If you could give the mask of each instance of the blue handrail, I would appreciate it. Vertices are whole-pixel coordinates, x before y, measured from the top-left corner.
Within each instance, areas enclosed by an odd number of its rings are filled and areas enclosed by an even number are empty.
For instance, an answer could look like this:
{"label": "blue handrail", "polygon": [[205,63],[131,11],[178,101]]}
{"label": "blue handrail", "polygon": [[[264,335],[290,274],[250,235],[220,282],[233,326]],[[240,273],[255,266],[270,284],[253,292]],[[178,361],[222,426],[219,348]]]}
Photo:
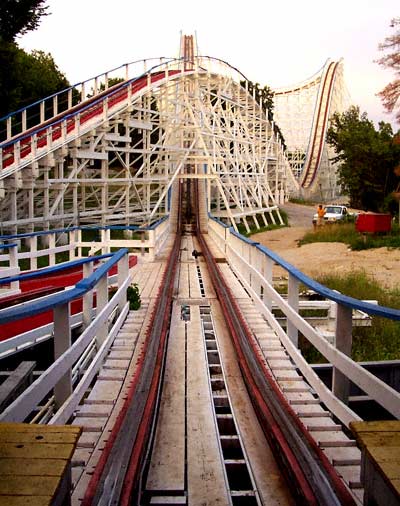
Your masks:
{"label": "blue handrail", "polygon": [[[0,324],[6,323],[33,316],[40,313],[53,309],[58,306],[66,304],[76,299],[81,297],[95,286],[104,275],[128,252],[128,248],[121,248],[116,252],[110,254],[111,258],[88,277],[80,281],[71,289],[51,295],[42,300],[34,301],[28,304],[4,309],[0,311]],[[100,257],[93,257],[88,261],[94,261]]]}
{"label": "blue handrail", "polygon": [[77,87],[95,80],[98,78],[115,71],[116,70],[122,69],[127,66],[146,61],[155,60],[153,59],[159,60],[164,59],[168,61],[161,63],[164,64],[174,60],[176,58],[170,57],[157,57],[153,58],[136,60],[132,62],[126,63],[107,71],[87,79],[84,81],[76,83],[60,91],[54,93],[44,98],[32,103],[27,106],[11,112],[5,116],[1,117],[0,121],[4,121],[13,116],[39,104],[43,102],[54,98],[55,97],[73,90]]}
{"label": "blue handrail", "polygon": [[62,121],[65,121],[99,104],[107,98],[110,97],[119,92],[123,89],[128,87],[133,83],[150,74],[159,67],[164,66],[166,62],[154,66],[145,72],[124,82],[115,90],[104,96],[104,95],[86,105],[80,107],[71,113],[63,115],[62,119],[54,119],[54,121],[49,120],[50,122],[45,125],[39,124],[29,129],[29,132],[18,134],[11,140],[0,143],[0,148],[3,149],[7,147],[25,139],[25,138],[29,138],[36,133],[44,132],[54,125],[58,124]]}
{"label": "blue handrail", "polygon": [[109,254],[100,255],[58,264],[54,266],[44,268],[30,272],[25,273],[0,279],[0,284],[7,284],[16,281],[26,281],[26,280],[38,278],[45,275],[52,274],[73,268],[84,264],[93,262],[112,257],[114,253],[107,253]]}
{"label": "blue handrail", "polygon": [[[95,226],[75,226],[67,228],[59,229],[55,229],[10,235],[6,235],[0,236],[0,240],[5,240],[20,239],[37,236],[42,236],[51,234],[62,233],[67,233],[71,232],[75,230],[121,230],[129,230],[139,232],[144,232],[155,228],[168,218],[168,215],[166,215],[160,219],[156,222],[149,226],[143,227],[135,225],[117,225]],[[11,247],[10,243],[5,245],[0,245],[0,247]]]}
{"label": "blue handrail", "polygon": [[[330,289],[314,280],[302,272],[277,254],[266,247],[241,235],[231,227],[231,234],[260,251],[284,269],[302,283],[324,297],[344,306],[362,311],[368,314],[382,317],[394,320],[400,320],[400,310],[395,309],[362,301],[358,299],[344,295]],[[211,216],[211,219],[218,223],[221,221]]]}

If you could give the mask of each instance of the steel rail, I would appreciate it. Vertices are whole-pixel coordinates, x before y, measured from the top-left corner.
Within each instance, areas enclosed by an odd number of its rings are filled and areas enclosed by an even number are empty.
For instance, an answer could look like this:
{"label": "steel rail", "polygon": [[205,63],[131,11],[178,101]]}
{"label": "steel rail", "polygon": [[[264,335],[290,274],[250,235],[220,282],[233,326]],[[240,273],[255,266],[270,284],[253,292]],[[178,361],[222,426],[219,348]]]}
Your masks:
{"label": "steel rail", "polygon": [[[200,232],[199,214],[197,211],[197,234],[206,263],[228,327],[230,331],[244,378],[265,435],[275,451],[275,456],[280,462],[283,472],[287,477],[298,504],[311,505],[356,505],[354,499],[324,454],[291,407],[272,376],[259,349],[258,349],[251,332],[243,318],[239,308],[204,238]],[[198,203],[198,191],[196,187],[195,194]]]}
{"label": "steel rail", "polygon": [[132,498],[138,494],[138,488],[150,439],[151,430],[157,408],[158,397],[162,368],[165,358],[172,303],[172,296],[179,255],[181,239],[181,226],[179,218],[177,232],[172,250],[169,256],[160,289],[147,333],[142,353],[140,357],[125,400],[96,466],[82,502],[82,506],[107,505],[117,504],[124,506],[131,504]]}

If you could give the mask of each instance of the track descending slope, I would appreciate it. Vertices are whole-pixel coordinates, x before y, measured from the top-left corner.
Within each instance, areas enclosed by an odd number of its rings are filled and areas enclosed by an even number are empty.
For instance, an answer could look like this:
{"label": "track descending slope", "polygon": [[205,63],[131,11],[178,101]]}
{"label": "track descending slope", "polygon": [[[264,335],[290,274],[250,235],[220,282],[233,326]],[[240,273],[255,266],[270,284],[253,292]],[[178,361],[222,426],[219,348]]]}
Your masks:
{"label": "track descending slope", "polygon": [[[199,209],[195,204],[195,226],[188,223],[178,228],[149,330],[145,350],[132,379],[128,394],[89,483],[82,505],[115,504],[200,504],[205,500],[207,504],[264,504],[267,497],[275,497],[276,504],[292,504],[292,500],[281,480],[265,484],[268,468],[275,466],[274,458],[279,462],[296,504],[319,505],[352,505],[357,503],[326,457],[288,403],[271,374],[209,245],[204,235],[199,232]],[[245,424],[240,419],[244,395],[237,406],[239,382],[233,388],[232,379],[224,373],[232,366],[225,363],[226,346],[223,342],[221,324],[231,336],[237,362],[254,409],[249,407]],[[255,443],[246,446],[250,438],[254,441],[261,429],[274,454],[263,465],[252,463]],[[182,202],[182,184],[180,184],[180,215],[189,217],[194,214]],[[215,300],[203,289],[206,278],[212,281]],[[198,202],[197,183],[191,182],[194,191],[186,193]],[[196,290],[189,280],[193,273],[200,288]],[[191,260],[190,248],[197,252]],[[253,428],[250,436],[248,426]]]}

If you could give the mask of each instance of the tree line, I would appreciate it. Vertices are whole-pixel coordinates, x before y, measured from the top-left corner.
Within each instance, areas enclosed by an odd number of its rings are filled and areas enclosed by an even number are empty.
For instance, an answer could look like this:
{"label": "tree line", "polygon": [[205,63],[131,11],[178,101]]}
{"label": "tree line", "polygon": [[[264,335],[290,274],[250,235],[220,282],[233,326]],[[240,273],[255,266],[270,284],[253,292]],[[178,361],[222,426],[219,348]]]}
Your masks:
{"label": "tree line", "polygon": [[0,7],[0,117],[3,117],[11,112],[24,107],[40,99],[67,88],[69,84],[67,79],[57,66],[51,54],[43,51],[34,50],[28,53],[18,46],[17,39],[28,32],[37,29],[42,18],[48,15],[48,8],[45,4],[45,0],[1,0]]}

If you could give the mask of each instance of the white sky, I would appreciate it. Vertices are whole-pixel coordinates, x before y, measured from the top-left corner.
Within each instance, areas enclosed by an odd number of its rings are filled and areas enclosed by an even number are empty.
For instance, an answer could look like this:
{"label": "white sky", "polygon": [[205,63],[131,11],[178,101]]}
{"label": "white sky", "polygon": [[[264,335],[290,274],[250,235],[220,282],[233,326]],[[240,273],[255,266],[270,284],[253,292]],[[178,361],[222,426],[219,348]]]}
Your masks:
{"label": "white sky", "polygon": [[274,0],[243,0],[239,4],[233,0],[144,0],[140,2],[133,0],[48,0],[50,15],[42,19],[39,29],[19,39],[20,46],[27,50],[40,49],[51,53],[60,69],[71,83],[79,82],[125,63],[144,58],[164,56],[178,56],[180,31],[187,35],[196,32],[200,54],[221,58],[244,73],[250,80],[274,87],[290,85],[308,78],[319,70],[328,58],[344,58],[345,78],[353,103],[360,106],[376,124],[381,120],[391,122],[396,131],[399,127],[391,116],[385,113],[376,94],[393,78],[393,74],[373,61],[383,55],[378,49],[378,44],[395,31],[390,27],[391,19],[400,15],[399,0]]}

